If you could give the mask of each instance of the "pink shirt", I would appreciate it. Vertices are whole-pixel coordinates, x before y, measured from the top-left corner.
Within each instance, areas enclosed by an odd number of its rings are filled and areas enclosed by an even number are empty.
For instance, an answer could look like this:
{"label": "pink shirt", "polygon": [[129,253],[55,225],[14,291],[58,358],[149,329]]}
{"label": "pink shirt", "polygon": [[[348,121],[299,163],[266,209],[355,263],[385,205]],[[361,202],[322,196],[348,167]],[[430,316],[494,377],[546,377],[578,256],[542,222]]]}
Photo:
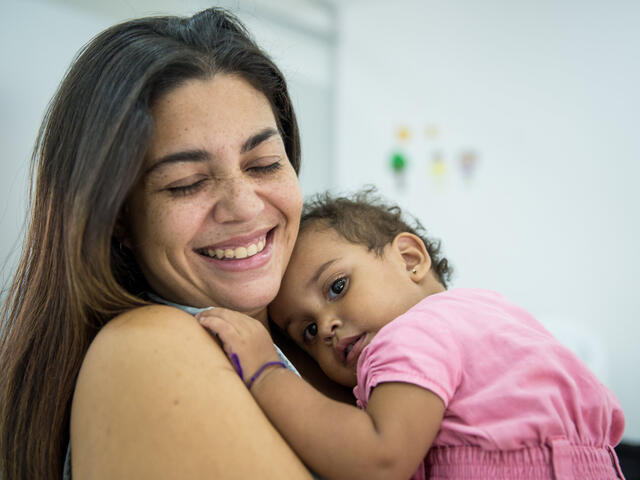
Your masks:
{"label": "pink shirt", "polygon": [[425,299],[382,329],[363,351],[358,361],[357,386],[353,389],[359,405],[365,409],[372,390],[377,384],[385,382],[402,382],[414,384],[433,392],[443,400],[446,408],[440,431],[432,447],[473,446],[488,450],[511,450],[550,444],[553,439],[562,438],[573,444],[607,448],[620,442],[624,427],[624,417],[617,400],[574,354],[557,341],[542,325],[523,309],[508,302],[498,293],[472,289],[454,289]]}

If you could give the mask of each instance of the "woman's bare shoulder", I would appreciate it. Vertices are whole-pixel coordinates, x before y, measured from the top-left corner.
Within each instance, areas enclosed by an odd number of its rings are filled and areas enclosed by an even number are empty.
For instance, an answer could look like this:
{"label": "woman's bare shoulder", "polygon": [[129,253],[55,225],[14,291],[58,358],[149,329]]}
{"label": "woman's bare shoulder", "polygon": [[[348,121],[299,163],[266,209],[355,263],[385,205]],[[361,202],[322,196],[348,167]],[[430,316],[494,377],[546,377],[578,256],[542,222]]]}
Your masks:
{"label": "woman's bare shoulder", "polygon": [[[304,468],[264,416],[214,340],[191,315],[171,307],[149,306],[133,310],[115,318],[98,334],[87,353],[76,384],[71,417],[72,463],[75,478],[186,478],[251,476],[259,474],[255,468],[242,461],[247,454],[258,455],[258,464],[269,470],[268,452],[277,457],[276,464],[293,474],[293,478],[306,478]],[[262,442],[273,445],[260,454]],[[272,478],[278,478],[274,469]]]}
{"label": "woman's bare shoulder", "polygon": [[174,333],[191,331],[194,332],[204,330],[199,325],[195,317],[177,308],[163,305],[150,305],[130,310],[116,317],[106,324],[99,333],[96,339],[103,337],[109,338],[112,336],[123,338],[136,333],[142,333],[139,329],[145,329],[145,334],[149,333],[149,329],[156,333],[174,331]]}
{"label": "woman's bare shoulder", "polygon": [[205,347],[205,351],[219,357],[221,352],[220,348],[213,348],[216,342],[205,329],[203,329],[192,315],[173,307],[161,305],[151,305],[130,310],[116,317],[103,327],[94,340],[87,354],[87,359],[95,356],[99,357],[105,354],[109,357],[112,349],[133,348],[132,354],[146,352],[150,348],[156,347],[166,343],[174,349],[179,350],[188,347]]}
{"label": "woman's bare shoulder", "polygon": [[[154,305],[134,309],[118,316],[105,325],[94,339],[87,352],[78,379],[78,388],[85,383],[93,384],[96,380],[100,382],[95,388],[109,388],[113,381],[131,382],[130,376],[150,375],[155,371],[159,372],[180,369],[183,373],[198,376],[203,372],[212,369],[223,369],[231,371],[228,361],[214,339],[197,321],[193,316],[174,307]],[[187,366],[199,362],[201,368],[189,370]]]}

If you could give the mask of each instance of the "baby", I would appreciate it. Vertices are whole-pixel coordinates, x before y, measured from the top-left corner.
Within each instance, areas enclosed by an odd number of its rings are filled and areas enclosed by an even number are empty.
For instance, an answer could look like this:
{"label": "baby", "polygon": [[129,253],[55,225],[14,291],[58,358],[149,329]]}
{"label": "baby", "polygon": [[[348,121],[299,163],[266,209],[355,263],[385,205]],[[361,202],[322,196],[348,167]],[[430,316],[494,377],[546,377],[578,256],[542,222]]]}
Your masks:
{"label": "baby", "polygon": [[477,289],[446,289],[449,272],[447,260],[440,255],[439,243],[424,237],[422,225],[405,221],[398,207],[384,204],[369,190],[350,197],[321,196],[306,205],[296,246],[278,295],[269,309],[272,320],[317,362],[330,379],[353,388],[359,408],[329,399],[280,365],[269,334],[259,322],[236,312],[215,308],[197,315],[202,324],[218,335],[237,370],[268,417],[307,465],[326,479],[425,479],[623,479],[613,447],[621,440],[625,419],[616,399],[572,352],[565,348],[527,312],[494,292]]}

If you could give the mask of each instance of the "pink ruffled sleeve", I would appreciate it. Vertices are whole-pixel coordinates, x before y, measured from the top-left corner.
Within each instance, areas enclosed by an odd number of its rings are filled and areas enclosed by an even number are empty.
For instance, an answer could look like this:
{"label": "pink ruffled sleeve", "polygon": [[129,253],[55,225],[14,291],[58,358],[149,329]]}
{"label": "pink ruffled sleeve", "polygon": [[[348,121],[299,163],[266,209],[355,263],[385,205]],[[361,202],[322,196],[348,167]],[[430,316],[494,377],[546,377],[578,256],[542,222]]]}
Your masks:
{"label": "pink ruffled sleeve", "polygon": [[398,318],[380,330],[371,342],[363,351],[359,359],[357,376],[358,384],[354,389],[354,394],[361,408],[366,408],[372,389],[380,383],[391,382],[410,383],[429,390],[439,396],[447,406],[462,378],[462,364],[460,350],[446,320],[436,313],[413,309]]}

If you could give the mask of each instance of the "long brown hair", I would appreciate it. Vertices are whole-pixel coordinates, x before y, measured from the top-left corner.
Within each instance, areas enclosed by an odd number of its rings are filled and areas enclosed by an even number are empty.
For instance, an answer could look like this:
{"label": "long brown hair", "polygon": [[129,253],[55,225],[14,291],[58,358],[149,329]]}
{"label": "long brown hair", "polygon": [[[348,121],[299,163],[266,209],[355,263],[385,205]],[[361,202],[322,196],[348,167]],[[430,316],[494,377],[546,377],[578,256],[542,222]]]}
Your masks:
{"label": "long brown hair", "polygon": [[131,252],[114,240],[113,231],[128,195],[140,176],[144,155],[153,134],[153,121],[149,110],[154,100],[190,78],[208,78],[219,72],[238,74],[266,96],[272,107],[290,161],[297,173],[300,160],[300,145],[297,124],[283,75],[251,38],[240,22],[227,12],[213,8],[191,17],[148,17],[113,26],[93,39],[76,58],[47,110],[32,159],[33,182],[29,223],[21,260],[2,306],[0,352],[0,477],[6,480],[22,478],[59,478],[69,437],[70,406],[78,372],[88,347],[100,328],[114,316],[145,303],[139,295],[147,286]]}

